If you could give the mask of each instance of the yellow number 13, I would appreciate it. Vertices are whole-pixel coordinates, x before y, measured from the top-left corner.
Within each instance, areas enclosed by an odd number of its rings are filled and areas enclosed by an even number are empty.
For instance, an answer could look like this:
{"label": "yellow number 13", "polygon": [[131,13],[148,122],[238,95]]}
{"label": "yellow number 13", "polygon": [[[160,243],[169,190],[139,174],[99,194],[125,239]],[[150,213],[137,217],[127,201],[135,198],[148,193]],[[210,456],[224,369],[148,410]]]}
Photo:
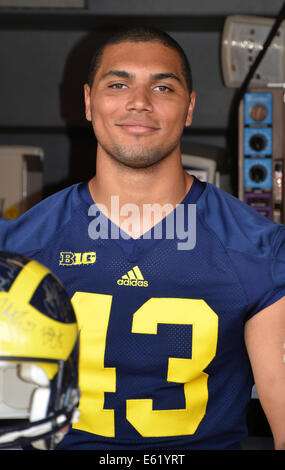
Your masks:
{"label": "yellow number 13", "polygon": [[[198,299],[160,298],[151,298],[138,309],[133,315],[132,334],[157,334],[157,324],[179,324],[192,325],[192,359],[176,358],[169,358],[167,377],[167,382],[183,383],[186,405],[185,409],[160,410],[153,410],[153,399],[131,399],[126,402],[126,418],[143,437],[162,437],[194,434],[204,416],[208,400],[208,375],[203,371],[215,357],[218,333],[218,317],[205,301]],[[104,410],[104,392],[116,392],[116,368],[104,368],[104,362],[107,332],[112,301],[112,296],[100,294],[77,292],[72,299],[81,332],[80,349],[81,347],[79,383],[81,391],[80,410],[80,421],[74,426],[78,429],[108,437],[115,437],[115,423],[114,410]]]}

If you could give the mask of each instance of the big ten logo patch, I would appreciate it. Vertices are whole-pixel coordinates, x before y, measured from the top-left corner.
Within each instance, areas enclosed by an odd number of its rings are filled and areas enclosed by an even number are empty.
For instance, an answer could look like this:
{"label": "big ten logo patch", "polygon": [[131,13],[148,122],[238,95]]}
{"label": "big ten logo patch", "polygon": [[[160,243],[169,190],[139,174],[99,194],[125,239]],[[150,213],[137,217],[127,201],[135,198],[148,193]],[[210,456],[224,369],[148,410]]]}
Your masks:
{"label": "big ten logo patch", "polygon": [[96,261],[96,252],[60,252],[60,259],[59,264],[65,266],[86,265],[94,264]]}

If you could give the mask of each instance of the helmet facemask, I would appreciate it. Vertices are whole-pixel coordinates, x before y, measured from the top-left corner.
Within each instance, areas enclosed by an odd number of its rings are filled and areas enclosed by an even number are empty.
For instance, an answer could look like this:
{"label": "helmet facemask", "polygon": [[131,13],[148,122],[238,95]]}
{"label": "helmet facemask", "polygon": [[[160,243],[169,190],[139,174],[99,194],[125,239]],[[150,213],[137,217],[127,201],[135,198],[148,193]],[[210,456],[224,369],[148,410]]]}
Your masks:
{"label": "helmet facemask", "polygon": [[[77,359],[77,344],[75,350],[68,361],[47,361],[24,358],[19,358],[19,363],[16,358],[10,359],[2,357],[0,361],[0,448],[17,447],[25,447],[30,444],[37,449],[46,450],[52,450],[58,445],[65,435],[69,428],[71,423],[76,422],[79,416],[77,407],[79,401],[78,376],[73,372],[77,370],[71,362]],[[46,370],[58,370],[50,381]]]}

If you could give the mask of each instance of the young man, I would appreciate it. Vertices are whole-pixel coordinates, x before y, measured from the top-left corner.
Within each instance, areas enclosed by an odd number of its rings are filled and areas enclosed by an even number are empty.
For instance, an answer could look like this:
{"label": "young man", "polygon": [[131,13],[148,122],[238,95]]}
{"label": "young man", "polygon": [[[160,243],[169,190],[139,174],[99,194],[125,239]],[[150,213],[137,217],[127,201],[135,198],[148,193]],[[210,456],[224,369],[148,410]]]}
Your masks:
{"label": "young man", "polygon": [[98,141],[96,176],[87,183],[75,185],[52,196],[12,223],[2,220],[0,227],[0,248],[23,253],[44,263],[63,281],[75,308],[81,332],[80,373],[80,421],[63,441],[62,449],[238,449],[246,433],[246,413],[253,383],[252,370],[261,402],[273,432],[276,449],[285,449],[285,349],[285,228],[272,223],[241,202],[211,185],[202,183],[185,172],[181,164],[180,141],[184,126],[191,124],[195,102],[189,65],[181,48],[167,34],[140,27],[112,38],[94,58],[88,83],[85,87],[86,118],[91,121]]}

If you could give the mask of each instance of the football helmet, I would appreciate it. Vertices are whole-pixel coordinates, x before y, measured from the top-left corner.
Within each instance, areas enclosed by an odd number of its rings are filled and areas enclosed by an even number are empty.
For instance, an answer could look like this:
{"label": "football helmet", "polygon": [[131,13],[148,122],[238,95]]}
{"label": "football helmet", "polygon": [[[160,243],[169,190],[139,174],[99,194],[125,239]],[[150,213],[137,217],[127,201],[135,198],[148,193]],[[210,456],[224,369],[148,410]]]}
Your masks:
{"label": "football helmet", "polygon": [[76,421],[78,413],[79,392],[78,383],[78,326],[71,302],[61,282],[42,264],[21,255],[0,251],[0,448],[23,447],[30,445],[39,449],[54,449],[64,436],[72,422]]}

